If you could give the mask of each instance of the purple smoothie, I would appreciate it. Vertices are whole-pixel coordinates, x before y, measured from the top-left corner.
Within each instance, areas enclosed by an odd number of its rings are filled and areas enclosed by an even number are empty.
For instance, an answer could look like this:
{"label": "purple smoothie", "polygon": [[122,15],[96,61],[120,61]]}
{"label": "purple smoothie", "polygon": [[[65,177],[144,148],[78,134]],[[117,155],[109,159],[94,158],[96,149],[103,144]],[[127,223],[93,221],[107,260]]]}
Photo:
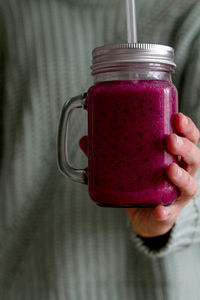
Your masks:
{"label": "purple smoothie", "polygon": [[122,81],[112,81],[99,83],[91,87],[88,92],[87,102],[88,114],[88,155],[89,159],[88,170],[88,182],[90,195],[97,204],[103,206],[128,207],[165,205],[171,204],[176,198],[178,194],[177,190],[169,181],[166,174],[166,169],[172,162],[176,162],[176,158],[167,152],[165,144],[165,138],[170,134],[174,132],[173,123],[173,117],[177,110],[177,90],[171,82],[162,80],[124,80]]}

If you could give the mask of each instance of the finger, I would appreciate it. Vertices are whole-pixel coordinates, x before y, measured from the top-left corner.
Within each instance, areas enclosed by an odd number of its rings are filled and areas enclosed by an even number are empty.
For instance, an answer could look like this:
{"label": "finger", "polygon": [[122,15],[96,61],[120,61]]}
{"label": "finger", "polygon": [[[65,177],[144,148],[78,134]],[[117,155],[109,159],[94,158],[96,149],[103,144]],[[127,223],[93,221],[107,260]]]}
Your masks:
{"label": "finger", "polygon": [[83,136],[79,141],[79,145],[81,149],[87,157],[88,153],[87,144],[87,136]]}
{"label": "finger", "polygon": [[198,143],[200,138],[200,134],[199,130],[190,118],[181,113],[177,113],[174,118],[175,126],[178,132],[182,134],[183,136],[187,138],[192,142],[196,144]]}
{"label": "finger", "polygon": [[158,221],[163,221],[167,219],[168,218],[167,207],[165,207],[160,205],[153,208],[125,208],[130,217],[134,217],[135,213],[139,211],[145,211],[145,213],[149,213],[149,215],[151,215]]}
{"label": "finger", "polygon": [[126,208],[130,218],[131,224],[135,231],[140,235],[144,237],[154,237],[162,235],[169,231],[172,227],[176,219],[178,209],[180,210],[179,208],[175,209],[174,208],[173,206],[166,207],[162,206],[156,206],[158,207],[150,208]]}
{"label": "finger", "polygon": [[168,219],[168,214],[167,207],[163,206],[159,205],[161,206],[157,206],[153,209],[152,213],[154,217],[157,221],[164,221]]}
{"label": "finger", "polygon": [[196,171],[200,165],[200,150],[196,145],[186,138],[177,136],[176,134],[171,134],[171,135],[167,137],[167,147],[170,152],[175,155],[181,156],[185,163],[191,167],[192,167],[192,171]]}
{"label": "finger", "polygon": [[183,205],[177,204],[179,202],[177,201],[171,205],[166,207],[164,206],[158,206],[154,208],[152,213],[157,222],[159,222],[161,226],[167,226],[168,230],[166,231],[165,229],[165,233],[166,232],[172,228],[180,212],[183,207]]}
{"label": "finger", "polygon": [[173,163],[168,167],[167,172],[167,174],[171,182],[180,190],[181,194],[179,198],[183,204],[190,199],[194,197],[196,193],[198,188],[198,184],[195,180],[190,174],[175,163]]}

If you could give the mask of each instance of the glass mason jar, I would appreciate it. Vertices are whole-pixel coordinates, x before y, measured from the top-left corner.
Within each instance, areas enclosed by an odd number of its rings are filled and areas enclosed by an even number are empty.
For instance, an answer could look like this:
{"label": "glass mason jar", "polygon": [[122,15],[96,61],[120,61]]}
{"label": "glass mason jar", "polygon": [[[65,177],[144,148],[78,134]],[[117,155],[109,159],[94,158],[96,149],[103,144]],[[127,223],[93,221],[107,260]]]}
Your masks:
{"label": "glass mason jar", "polygon": [[[173,123],[173,117],[178,111],[178,102],[177,91],[172,82],[171,75],[175,68],[173,48],[167,46],[150,44],[119,44],[99,47],[93,50],[92,74],[94,78],[94,84],[86,94],[72,98],[64,106],[61,116],[58,135],[58,163],[61,171],[75,181],[88,184],[89,193],[91,197],[98,205],[106,207],[151,207],[159,205],[169,205],[178,197],[178,191],[168,179],[165,169],[173,162],[177,162],[177,158],[168,152],[165,145],[165,138],[175,131]],[[68,136],[69,119],[74,108],[83,108],[88,110],[88,169],[78,170],[72,167],[69,161],[66,147]]]}

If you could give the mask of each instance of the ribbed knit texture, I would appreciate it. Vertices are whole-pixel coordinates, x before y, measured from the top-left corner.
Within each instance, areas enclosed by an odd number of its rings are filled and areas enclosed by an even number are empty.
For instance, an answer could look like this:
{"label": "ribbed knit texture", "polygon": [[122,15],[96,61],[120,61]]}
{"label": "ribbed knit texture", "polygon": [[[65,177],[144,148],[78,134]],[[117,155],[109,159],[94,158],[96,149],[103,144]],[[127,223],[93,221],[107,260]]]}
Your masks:
{"label": "ribbed knit texture", "polygon": [[[124,209],[101,208],[95,205],[88,196],[87,187],[70,181],[59,173],[56,162],[56,136],[60,112],[63,104],[70,97],[86,91],[93,82],[90,75],[91,53],[92,49],[103,44],[126,41],[125,1],[115,0],[110,1],[84,0],[0,0],[0,64],[1,68],[0,81],[1,98],[0,119],[1,165],[0,174],[0,300],[158,300],[189,300],[198,300],[200,293],[200,254],[199,193],[183,211],[174,228],[167,245],[155,252],[148,249],[127,225],[127,215]],[[200,128],[200,89],[199,85],[200,67],[200,2],[193,0],[138,0],[137,5],[139,41],[168,44],[176,48],[177,71],[173,79],[179,90],[181,111],[190,115]],[[87,160],[78,148],[78,139],[87,132],[86,113],[74,113],[72,120],[74,126],[71,131],[71,153],[70,158],[75,166],[82,167],[87,165]]]}

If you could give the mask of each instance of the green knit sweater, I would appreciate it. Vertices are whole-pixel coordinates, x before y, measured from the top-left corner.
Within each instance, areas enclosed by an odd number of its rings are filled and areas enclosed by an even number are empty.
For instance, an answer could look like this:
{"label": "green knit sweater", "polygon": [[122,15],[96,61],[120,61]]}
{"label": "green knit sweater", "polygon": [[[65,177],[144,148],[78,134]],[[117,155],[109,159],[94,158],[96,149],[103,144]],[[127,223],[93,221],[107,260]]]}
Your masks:
{"label": "green knit sweater", "polygon": [[[0,192],[0,300],[169,300],[198,300],[200,293],[200,210],[199,192],[180,215],[165,245],[154,250],[144,244],[128,225],[128,218],[124,209],[101,208],[95,205],[88,196],[87,186],[72,182],[59,173],[56,162],[56,136],[60,112],[63,104],[70,97],[86,91],[92,84],[90,70],[92,49],[103,44],[126,42],[125,0],[0,0],[0,83],[1,95],[0,118]],[[177,70],[174,77],[174,81],[179,91],[180,110],[191,116],[200,128],[200,17],[200,0],[137,0],[138,41],[172,45],[176,51]],[[78,148],[78,139],[87,132],[85,113],[78,115],[74,114],[72,121],[74,125],[70,133],[72,151],[69,157],[77,167],[86,167],[87,160]]]}

